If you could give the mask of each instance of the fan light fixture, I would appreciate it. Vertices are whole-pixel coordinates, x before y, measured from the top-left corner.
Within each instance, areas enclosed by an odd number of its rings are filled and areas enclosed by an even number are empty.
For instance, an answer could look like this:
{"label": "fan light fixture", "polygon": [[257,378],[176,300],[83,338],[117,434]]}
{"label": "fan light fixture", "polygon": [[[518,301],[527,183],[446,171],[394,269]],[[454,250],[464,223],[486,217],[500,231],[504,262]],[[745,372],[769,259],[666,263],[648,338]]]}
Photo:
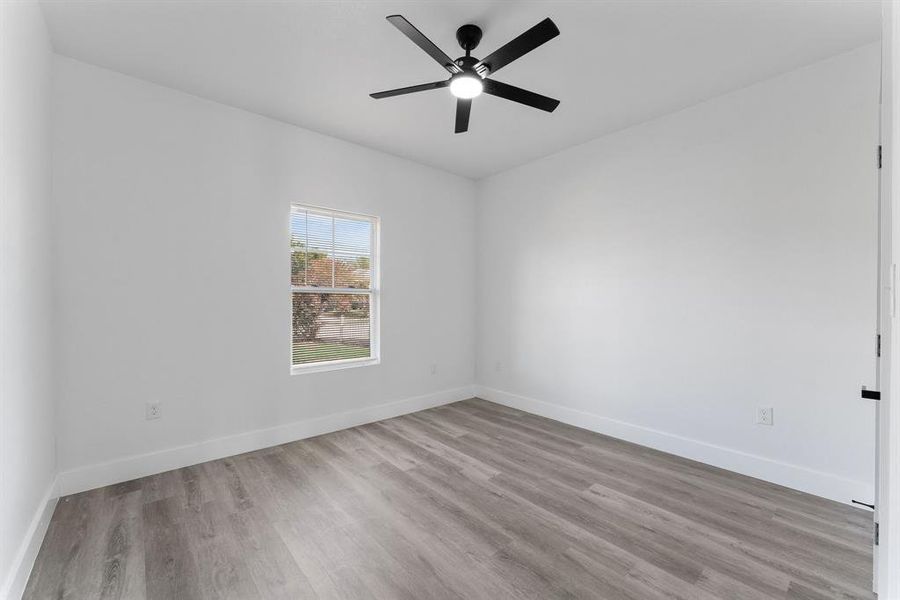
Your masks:
{"label": "fan light fixture", "polygon": [[484,87],[481,78],[476,75],[470,74],[461,74],[454,77],[450,83],[450,91],[455,97],[463,99],[470,99],[479,96],[482,92]]}
{"label": "fan light fixture", "polygon": [[559,30],[550,18],[545,19],[481,60],[471,56],[471,51],[477,47],[482,37],[482,30],[475,24],[466,24],[457,29],[456,38],[466,55],[453,60],[401,15],[389,15],[387,20],[446,70],[450,74],[450,78],[370,94],[371,98],[379,99],[449,87],[451,93],[456,99],[455,134],[468,131],[472,99],[483,93],[502,98],[548,112],[553,112],[559,104],[558,100],[498,81],[492,77],[498,70],[559,35]]}

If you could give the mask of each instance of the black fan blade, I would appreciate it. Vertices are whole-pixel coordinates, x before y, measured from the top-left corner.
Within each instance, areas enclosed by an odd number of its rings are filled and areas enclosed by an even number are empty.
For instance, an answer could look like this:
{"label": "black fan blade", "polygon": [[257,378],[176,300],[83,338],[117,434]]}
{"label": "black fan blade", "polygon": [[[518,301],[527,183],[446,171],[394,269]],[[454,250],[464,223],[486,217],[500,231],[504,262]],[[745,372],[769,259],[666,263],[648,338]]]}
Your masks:
{"label": "black fan blade", "polygon": [[480,67],[487,66],[492,74],[504,66],[512,62],[560,34],[559,30],[550,18],[547,18],[481,60],[474,67],[481,72]]}
{"label": "black fan blade", "polygon": [[484,79],[483,84],[485,93],[520,103],[549,112],[553,112],[561,101],[520,88],[491,79]]}
{"label": "black fan blade", "polygon": [[462,71],[454,61],[441,50],[437,46],[401,15],[392,15],[385,18],[392,24],[429,55],[451,73],[455,74]]}
{"label": "black fan blade", "polygon": [[472,101],[471,99],[465,99],[459,98],[457,102],[455,133],[460,133],[468,131],[468,126]]}
{"label": "black fan blade", "polygon": [[390,90],[370,94],[371,97],[378,99],[396,96],[400,95],[441,88],[449,86],[450,80],[445,80]]}

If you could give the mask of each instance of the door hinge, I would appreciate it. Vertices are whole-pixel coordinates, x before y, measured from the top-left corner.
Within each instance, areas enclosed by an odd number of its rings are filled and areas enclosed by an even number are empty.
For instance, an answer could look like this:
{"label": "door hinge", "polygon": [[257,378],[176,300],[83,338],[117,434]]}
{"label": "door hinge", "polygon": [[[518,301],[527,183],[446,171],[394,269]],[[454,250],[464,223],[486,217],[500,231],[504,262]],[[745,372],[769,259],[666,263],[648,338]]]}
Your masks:
{"label": "door hinge", "polygon": [[880,169],[882,168],[882,145],[878,145],[877,148],[877,168]]}
{"label": "door hinge", "polygon": [[881,336],[879,333],[876,337],[876,357],[881,357]]}
{"label": "door hinge", "polygon": [[880,531],[879,523],[875,521],[874,526],[875,524],[874,533],[874,545],[877,546],[879,545]]}

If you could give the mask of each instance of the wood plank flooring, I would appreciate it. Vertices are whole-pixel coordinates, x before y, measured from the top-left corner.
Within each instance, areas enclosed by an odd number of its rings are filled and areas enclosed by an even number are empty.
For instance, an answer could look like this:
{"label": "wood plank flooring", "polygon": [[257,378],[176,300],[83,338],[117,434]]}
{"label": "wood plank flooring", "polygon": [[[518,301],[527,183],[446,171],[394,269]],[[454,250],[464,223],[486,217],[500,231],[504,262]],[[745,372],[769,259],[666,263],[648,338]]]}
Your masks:
{"label": "wood plank flooring", "polygon": [[572,598],[648,600],[658,599],[780,599],[871,598],[871,513],[479,400],[472,400],[70,496],[60,500],[27,587],[25,599],[72,598],[184,599],[203,598],[270,599],[537,599]]}

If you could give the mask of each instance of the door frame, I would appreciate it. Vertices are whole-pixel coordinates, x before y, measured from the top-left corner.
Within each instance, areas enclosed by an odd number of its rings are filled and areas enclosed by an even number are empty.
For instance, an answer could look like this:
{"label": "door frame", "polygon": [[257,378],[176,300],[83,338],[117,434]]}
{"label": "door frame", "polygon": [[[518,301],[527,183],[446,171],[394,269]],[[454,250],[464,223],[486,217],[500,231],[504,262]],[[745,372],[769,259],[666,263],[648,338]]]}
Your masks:
{"label": "door frame", "polygon": [[880,540],[874,551],[874,586],[881,599],[900,600],[900,348],[894,351],[894,340],[900,341],[900,308],[897,304],[897,270],[900,263],[900,243],[893,245],[892,240],[900,240],[900,210],[893,210],[893,198],[900,198],[900,110],[897,105],[900,100],[900,7],[892,0],[882,0],[882,73],[880,122],[881,166],[879,173],[880,204],[879,259],[879,319],[882,350],[878,368],[881,397],[878,408],[878,457],[876,485],[877,520]]}

